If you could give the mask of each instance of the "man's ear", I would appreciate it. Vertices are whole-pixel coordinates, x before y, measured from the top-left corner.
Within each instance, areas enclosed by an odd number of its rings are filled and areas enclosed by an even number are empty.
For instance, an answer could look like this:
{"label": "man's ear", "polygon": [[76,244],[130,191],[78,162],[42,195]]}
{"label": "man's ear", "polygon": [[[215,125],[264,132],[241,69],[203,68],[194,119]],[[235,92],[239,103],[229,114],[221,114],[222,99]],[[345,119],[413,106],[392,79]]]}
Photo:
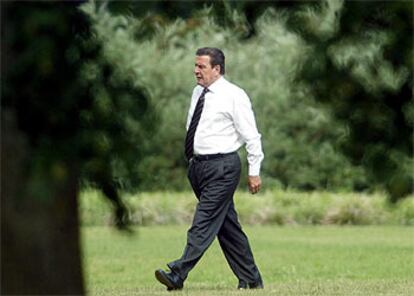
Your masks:
{"label": "man's ear", "polygon": [[216,69],[218,74],[220,74],[221,68],[221,66],[220,65],[216,65],[212,68]]}

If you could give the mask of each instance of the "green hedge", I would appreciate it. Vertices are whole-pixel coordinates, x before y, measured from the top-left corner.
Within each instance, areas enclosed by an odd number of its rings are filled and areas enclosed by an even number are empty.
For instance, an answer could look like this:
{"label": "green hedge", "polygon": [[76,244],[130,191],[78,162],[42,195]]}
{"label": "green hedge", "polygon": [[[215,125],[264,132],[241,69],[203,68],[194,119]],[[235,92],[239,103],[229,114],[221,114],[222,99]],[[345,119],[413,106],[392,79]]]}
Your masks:
{"label": "green hedge", "polygon": [[[235,198],[236,208],[243,224],[309,225],[323,224],[354,225],[368,225],[372,224],[393,225],[414,225],[414,196],[405,199],[394,205],[388,203],[385,195],[381,194],[330,193],[324,192],[302,193],[291,191],[267,191],[254,196],[244,192],[237,192]],[[129,215],[134,225],[175,224],[191,224],[196,201],[194,195],[189,192],[156,192],[133,195],[124,194],[124,199],[129,208]],[[112,224],[112,212],[107,201],[103,199],[98,191],[86,190],[81,195],[81,203],[80,208],[82,225],[107,225]]]}

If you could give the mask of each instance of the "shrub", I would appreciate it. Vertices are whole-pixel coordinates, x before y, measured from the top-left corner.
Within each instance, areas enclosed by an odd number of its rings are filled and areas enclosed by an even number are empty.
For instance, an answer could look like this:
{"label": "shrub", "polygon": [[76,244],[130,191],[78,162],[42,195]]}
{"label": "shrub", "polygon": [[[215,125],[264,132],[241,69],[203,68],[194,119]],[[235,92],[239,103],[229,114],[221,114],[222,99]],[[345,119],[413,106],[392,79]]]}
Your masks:
{"label": "shrub", "polygon": [[401,200],[396,204],[395,215],[396,222],[397,224],[406,225],[414,225],[414,198],[407,198],[402,200]]}
{"label": "shrub", "polygon": [[[384,224],[414,225],[414,196],[409,197],[395,205],[389,205],[384,194],[365,195],[360,194],[316,192],[310,193],[303,193],[292,191],[279,191],[268,191],[253,196],[246,192],[236,192],[235,199],[236,209],[243,224],[255,225],[260,224],[268,224],[287,225],[291,224],[308,225],[324,224],[353,225]],[[197,200],[191,192],[155,192],[153,193],[142,193],[137,195],[125,194],[124,199],[129,207],[132,224],[139,225],[191,224]],[[99,198],[97,191],[87,190],[82,193],[80,209],[82,225],[107,225],[112,223],[109,209],[110,204]]]}
{"label": "shrub", "polygon": [[377,205],[375,197],[363,195],[362,196],[352,195],[353,196],[343,197],[339,196],[330,207],[329,207],[323,220],[324,224],[337,224],[341,225],[348,224],[356,224],[360,225],[375,224],[381,224],[385,221],[384,217],[386,208]]}

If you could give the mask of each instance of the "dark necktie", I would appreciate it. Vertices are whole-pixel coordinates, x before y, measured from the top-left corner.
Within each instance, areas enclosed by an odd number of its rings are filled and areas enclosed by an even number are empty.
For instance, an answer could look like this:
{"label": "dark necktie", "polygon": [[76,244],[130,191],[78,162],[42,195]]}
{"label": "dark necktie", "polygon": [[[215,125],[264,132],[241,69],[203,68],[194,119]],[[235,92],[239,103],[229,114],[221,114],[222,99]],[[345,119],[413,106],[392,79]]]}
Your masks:
{"label": "dark necktie", "polygon": [[194,138],[197,127],[200,119],[204,104],[205,96],[205,94],[209,91],[208,88],[204,88],[199,98],[193,114],[189,128],[187,132],[186,138],[185,141],[185,154],[187,158],[187,160],[189,160],[193,157],[194,151]]}

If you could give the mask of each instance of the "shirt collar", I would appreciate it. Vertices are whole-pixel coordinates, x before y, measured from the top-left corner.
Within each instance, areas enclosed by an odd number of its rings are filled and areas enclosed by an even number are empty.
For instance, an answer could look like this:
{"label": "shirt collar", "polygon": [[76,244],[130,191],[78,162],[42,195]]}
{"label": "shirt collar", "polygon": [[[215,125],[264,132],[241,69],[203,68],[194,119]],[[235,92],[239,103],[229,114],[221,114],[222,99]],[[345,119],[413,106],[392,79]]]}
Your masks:
{"label": "shirt collar", "polygon": [[217,80],[212,83],[208,88],[210,92],[215,93],[221,86],[225,82],[225,78],[222,76],[220,76]]}

